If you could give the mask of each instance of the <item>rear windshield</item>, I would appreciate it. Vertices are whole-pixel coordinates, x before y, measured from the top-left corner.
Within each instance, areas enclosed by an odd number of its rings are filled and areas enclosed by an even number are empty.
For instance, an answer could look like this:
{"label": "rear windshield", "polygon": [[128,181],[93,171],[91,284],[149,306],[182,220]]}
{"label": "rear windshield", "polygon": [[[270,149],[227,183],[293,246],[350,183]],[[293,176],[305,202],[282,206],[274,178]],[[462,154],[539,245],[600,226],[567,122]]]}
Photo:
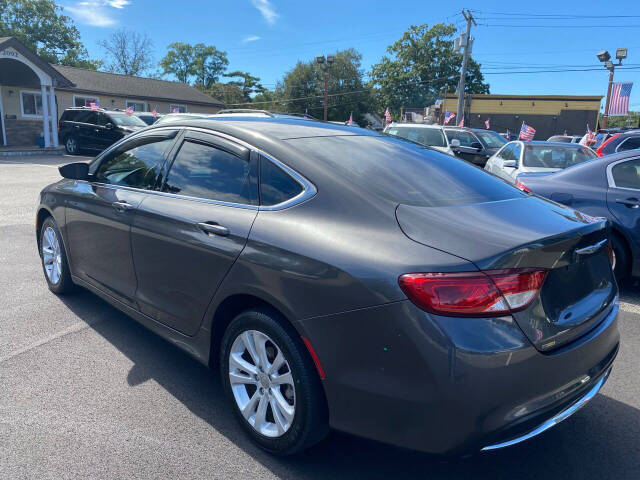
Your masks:
{"label": "rear windshield", "polygon": [[492,131],[474,131],[475,135],[484,143],[487,148],[499,148],[506,144],[507,140],[503,137],[497,133]]}
{"label": "rear windshield", "polygon": [[349,183],[397,203],[419,206],[440,206],[477,203],[519,198],[525,194],[501,180],[468,163],[445,154],[411,143],[388,137],[370,136],[337,136],[333,137],[315,137],[288,140],[315,162],[323,162],[336,177],[347,179]]}
{"label": "rear windshield", "polygon": [[590,149],[586,147],[570,146],[571,144],[565,146],[543,145],[525,145],[525,151],[523,161],[524,166],[528,167],[545,168],[554,168],[563,169],[591,159],[596,157],[596,154]]}
{"label": "rear windshield", "polygon": [[424,145],[438,147],[445,147],[446,143],[442,129],[436,128],[406,127],[391,127],[386,132],[387,134],[410,140]]}
{"label": "rear windshield", "polygon": [[555,142],[570,143],[572,142],[573,137],[565,136],[551,136],[547,141],[551,142]]}

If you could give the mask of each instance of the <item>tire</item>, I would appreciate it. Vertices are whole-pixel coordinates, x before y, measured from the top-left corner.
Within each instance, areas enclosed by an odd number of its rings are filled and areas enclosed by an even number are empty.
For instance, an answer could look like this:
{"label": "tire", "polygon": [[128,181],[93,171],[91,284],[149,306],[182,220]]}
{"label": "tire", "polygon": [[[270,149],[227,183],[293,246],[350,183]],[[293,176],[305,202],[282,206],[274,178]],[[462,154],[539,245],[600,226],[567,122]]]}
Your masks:
{"label": "tire", "polygon": [[629,254],[626,245],[619,235],[613,233],[611,236],[611,244],[614,255],[614,273],[618,282],[622,284],[629,278],[630,271]]}
{"label": "tire", "polygon": [[72,135],[69,135],[65,140],[65,149],[68,155],[76,155],[80,153],[80,145],[76,137]]}
{"label": "tire", "polygon": [[[269,452],[280,455],[289,455],[302,451],[323,439],[329,432],[327,407],[323,389],[314,364],[297,332],[276,314],[268,309],[253,309],[241,313],[230,323],[222,339],[220,351],[221,376],[225,392],[239,421],[245,430],[260,447]],[[277,364],[277,368],[269,376],[266,366]],[[278,351],[283,357],[285,362],[278,366]],[[260,351],[266,355],[267,362],[260,361]],[[260,417],[259,411],[264,403],[264,416]],[[282,401],[287,402],[288,408],[281,408]],[[246,342],[253,345],[253,352],[246,346]],[[253,355],[258,356],[258,362],[253,361]],[[235,373],[232,386],[231,373]],[[243,415],[241,405],[247,413]],[[287,377],[291,382],[284,382]]]}
{"label": "tire", "polygon": [[50,290],[54,293],[60,295],[72,292],[75,286],[72,281],[67,258],[62,237],[55,221],[52,217],[47,217],[44,221],[40,231],[39,246],[44,275]]}

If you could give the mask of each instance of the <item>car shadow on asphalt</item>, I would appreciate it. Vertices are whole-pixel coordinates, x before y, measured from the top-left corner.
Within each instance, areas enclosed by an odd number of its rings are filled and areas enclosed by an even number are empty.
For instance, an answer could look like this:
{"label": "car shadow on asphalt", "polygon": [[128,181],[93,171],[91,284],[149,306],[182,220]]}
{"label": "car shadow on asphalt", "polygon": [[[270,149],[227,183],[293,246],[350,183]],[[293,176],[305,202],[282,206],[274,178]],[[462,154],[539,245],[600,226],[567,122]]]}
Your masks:
{"label": "car shadow on asphalt", "polygon": [[538,437],[508,449],[463,459],[447,459],[393,447],[335,432],[318,445],[298,455],[282,458],[267,454],[254,445],[237,424],[230,406],[226,401],[218,375],[169,343],[149,331],[96,296],[86,291],[61,298],[65,304],[81,319],[134,363],[126,379],[131,387],[151,379],[165,389],[191,411],[280,478],[310,479],[339,478],[470,478],[479,479],[516,478],[520,479],[533,478],[561,479],[578,478],[637,478],[640,467],[640,410],[601,394],[570,419]]}

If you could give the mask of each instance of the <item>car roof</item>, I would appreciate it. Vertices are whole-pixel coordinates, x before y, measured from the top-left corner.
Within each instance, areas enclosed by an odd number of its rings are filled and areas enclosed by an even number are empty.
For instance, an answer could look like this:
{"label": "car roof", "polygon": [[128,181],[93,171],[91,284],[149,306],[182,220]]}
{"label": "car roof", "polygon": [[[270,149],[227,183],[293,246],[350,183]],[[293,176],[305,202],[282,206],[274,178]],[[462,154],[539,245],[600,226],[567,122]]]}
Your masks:
{"label": "car roof", "polygon": [[584,147],[584,145],[576,144],[577,143],[557,142],[553,142],[541,140],[537,141],[523,141],[525,144],[530,145],[530,144],[548,146],[548,145],[557,146],[568,148],[577,148]]}

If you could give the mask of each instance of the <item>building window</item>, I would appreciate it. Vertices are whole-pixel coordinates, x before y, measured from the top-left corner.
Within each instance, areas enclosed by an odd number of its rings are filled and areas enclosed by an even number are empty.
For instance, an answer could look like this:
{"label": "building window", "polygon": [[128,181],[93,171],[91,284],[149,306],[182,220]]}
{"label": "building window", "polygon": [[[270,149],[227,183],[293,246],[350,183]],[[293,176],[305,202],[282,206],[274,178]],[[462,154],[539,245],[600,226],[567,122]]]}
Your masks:
{"label": "building window", "polygon": [[20,91],[21,108],[21,112],[23,117],[41,117],[43,112],[42,109],[42,97],[40,92],[32,91]]}
{"label": "building window", "polygon": [[187,113],[187,109],[186,105],[171,104],[170,107],[169,112],[172,113]]}
{"label": "building window", "polygon": [[144,112],[147,110],[146,107],[146,102],[134,101],[127,100],[126,102],[126,106],[127,108],[131,107],[133,108],[135,112]]}
{"label": "building window", "polygon": [[73,98],[74,106],[77,107],[82,107],[86,106],[89,107],[91,103],[95,103],[99,106],[99,99],[98,97],[86,96],[74,95]]}

